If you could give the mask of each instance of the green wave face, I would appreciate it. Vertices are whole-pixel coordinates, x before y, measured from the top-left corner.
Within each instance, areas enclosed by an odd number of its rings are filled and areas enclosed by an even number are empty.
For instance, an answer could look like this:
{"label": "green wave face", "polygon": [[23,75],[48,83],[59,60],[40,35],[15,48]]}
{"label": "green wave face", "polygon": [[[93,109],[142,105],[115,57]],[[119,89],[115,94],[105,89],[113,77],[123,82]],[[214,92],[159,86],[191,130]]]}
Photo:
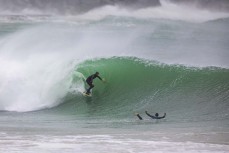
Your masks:
{"label": "green wave face", "polygon": [[[103,83],[98,79],[94,80],[93,96],[91,98],[85,97],[80,94],[72,94],[72,93],[65,97],[65,102],[60,106],[61,110],[65,110],[67,113],[71,112],[74,114],[90,116],[112,117],[116,118],[133,117],[133,113],[137,112],[142,113],[146,110],[152,113],[158,112],[162,113],[166,112],[175,119],[194,119],[200,116],[212,119],[216,119],[222,114],[228,111],[229,93],[229,72],[227,69],[215,68],[188,68],[183,66],[171,65],[166,65],[150,61],[145,61],[140,59],[127,57],[123,58],[113,57],[115,58],[89,60],[77,65],[75,72],[80,72],[86,77],[98,71],[101,77],[106,78],[107,82]],[[72,84],[76,84],[79,80],[83,81],[82,77],[73,75]]]}

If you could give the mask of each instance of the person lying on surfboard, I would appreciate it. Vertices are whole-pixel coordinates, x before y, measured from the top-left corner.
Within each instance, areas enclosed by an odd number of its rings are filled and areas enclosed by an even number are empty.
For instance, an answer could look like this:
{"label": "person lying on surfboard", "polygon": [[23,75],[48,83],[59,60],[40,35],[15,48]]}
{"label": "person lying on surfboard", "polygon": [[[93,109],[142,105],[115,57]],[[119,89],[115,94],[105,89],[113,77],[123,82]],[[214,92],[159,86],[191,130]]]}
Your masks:
{"label": "person lying on surfboard", "polygon": [[93,83],[93,79],[98,78],[102,81],[105,82],[105,79],[103,79],[99,76],[99,72],[95,72],[97,73],[93,74],[86,79],[86,81],[89,86],[90,87],[86,90],[86,94],[89,95],[90,95],[91,91],[91,90],[94,86]]}
{"label": "person lying on surfboard", "polygon": [[[157,113],[155,113],[155,116],[151,115],[146,111],[145,110],[146,115],[147,115],[153,119],[162,119],[166,117],[166,113],[164,113],[164,116],[159,117],[159,114]],[[140,120],[144,120],[143,119],[137,112],[136,115]]]}
{"label": "person lying on surfboard", "polygon": [[159,114],[157,113],[155,113],[155,116],[151,115],[146,111],[145,110],[146,115],[147,115],[153,119],[162,119],[166,117],[166,113],[164,113],[164,116],[159,117]]}

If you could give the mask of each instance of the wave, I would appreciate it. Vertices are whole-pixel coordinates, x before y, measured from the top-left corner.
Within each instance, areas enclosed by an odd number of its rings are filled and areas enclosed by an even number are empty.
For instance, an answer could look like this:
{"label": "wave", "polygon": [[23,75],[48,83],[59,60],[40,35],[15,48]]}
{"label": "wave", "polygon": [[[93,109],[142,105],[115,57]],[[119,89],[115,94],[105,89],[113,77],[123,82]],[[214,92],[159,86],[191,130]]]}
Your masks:
{"label": "wave", "polygon": [[[227,91],[228,63],[228,29],[227,31],[228,23],[223,20],[218,20],[213,22],[199,23],[189,23],[180,21],[162,20],[145,20],[126,17],[117,17],[111,16],[102,20],[77,24],[75,22],[47,23],[17,24],[19,23],[4,23],[0,33],[0,110],[15,111],[30,111],[39,110],[47,108],[61,109],[66,108],[70,110],[73,103],[79,105],[79,114],[85,114],[87,106],[85,100],[80,94],[84,89],[85,85],[82,78],[86,77],[95,71],[100,71],[103,76],[110,82],[106,85],[96,82],[96,87],[93,93],[94,95],[92,104],[97,114],[97,108],[102,108],[101,114],[110,112],[114,114],[116,109],[119,115],[126,115],[129,110],[133,111],[136,110],[142,111],[148,107],[153,109],[153,107],[160,111],[175,111],[175,107],[179,108],[179,111],[186,111],[185,107],[189,106],[194,108],[202,106],[202,102],[210,101],[210,109],[202,112],[214,112],[213,105],[221,107],[228,101]],[[220,68],[209,69],[211,66],[220,67]],[[151,106],[150,102],[155,100],[156,103]],[[161,64],[151,61],[158,61],[165,64]],[[193,101],[200,104],[192,105]],[[199,113],[194,110],[189,112],[193,112]],[[176,64],[181,65],[186,66],[176,66]],[[105,99],[100,102],[100,98]]]}
{"label": "wave", "polygon": [[[88,115],[95,116],[103,116],[117,118],[124,118],[129,117],[135,112],[143,112],[148,109],[151,112],[165,112],[169,113],[172,119],[186,121],[227,119],[229,93],[229,70],[221,68],[213,67],[198,68],[194,67],[187,67],[179,65],[169,65],[133,57],[113,57],[111,58],[103,58],[83,61],[75,65],[70,73],[66,73],[60,80],[58,75],[63,75],[62,72],[58,74],[56,73],[50,76],[53,73],[46,74],[45,80],[42,80],[43,75],[39,75],[40,80],[36,79],[36,86],[40,88],[38,93],[34,92],[34,88],[27,89],[25,95],[22,89],[18,91],[20,96],[26,96],[25,102],[19,99],[23,97],[18,97],[13,90],[6,95],[7,87],[1,96],[1,110],[22,111],[27,111],[38,110],[46,108],[53,108],[51,110],[59,113],[74,114],[80,116]],[[97,79],[94,83],[95,85],[92,98],[86,98],[81,94],[87,86],[84,81],[86,77],[94,73],[95,71],[99,71],[102,77],[106,78],[107,82],[104,84]],[[40,96],[39,103],[33,101],[37,96]],[[8,99],[3,99],[8,95]],[[26,85],[24,87],[32,87]],[[45,85],[42,81],[46,82]],[[19,80],[24,83],[23,80]]]}
{"label": "wave", "polygon": [[[115,57],[111,58],[105,58],[85,61],[76,66],[72,75],[72,84],[69,92],[63,100],[65,103],[56,108],[58,111],[72,114],[97,116],[116,117],[129,117],[135,112],[143,112],[148,109],[152,112],[168,112],[171,118],[176,118],[176,120],[195,120],[195,117],[199,116],[199,120],[216,120],[222,117],[225,118],[228,111],[229,90],[228,85],[229,70],[220,68],[213,67],[203,68],[187,67],[179,65],[168,65],[152,61],[148,61],[131,57]],[[95,86],[92,98],[83,97],[80,93],[85,89],[83,78],[92,74],[96,71],[99,71],[102,77],[106,78],[107,82],[108,83],[104,84],[98,80],[94,81]]]}

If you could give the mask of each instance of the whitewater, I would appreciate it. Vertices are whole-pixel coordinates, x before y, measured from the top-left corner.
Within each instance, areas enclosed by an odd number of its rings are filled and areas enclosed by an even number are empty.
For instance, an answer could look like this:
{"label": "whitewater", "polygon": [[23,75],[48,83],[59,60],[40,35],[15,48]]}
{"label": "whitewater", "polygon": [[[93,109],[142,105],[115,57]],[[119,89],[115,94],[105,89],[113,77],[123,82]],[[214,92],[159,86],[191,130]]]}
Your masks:
{"label": "whitewater", "polygon": [[[229,64],[228,60],[229,54],[229,13],[225,11],[215,11],[161,0],[159,6],[133,8],[117,5],[106,5],[94,8],[80,13],[56,14],[52,11],[48,12],[32,8],[22,9],[24,11],[0,10],[0,152],[64,152],[68,153],[73,152],[97,153],[114,152],[144,153],[155,152],[208,152],[221,153],[229,151]],[[99,79],[94,81],[95,86],[92,98],[84,97],[81,93],[88,87],[84,80],[96,71],[100,72],[101,77],[106,79],[107,83],[102,83]],[[166,111],[167,115],[165,119],[155,121],[144,114],[146,110],[151,114],[159,113],[161,117]],[[134,114],[139,112],[144,120],[139,120]]]}

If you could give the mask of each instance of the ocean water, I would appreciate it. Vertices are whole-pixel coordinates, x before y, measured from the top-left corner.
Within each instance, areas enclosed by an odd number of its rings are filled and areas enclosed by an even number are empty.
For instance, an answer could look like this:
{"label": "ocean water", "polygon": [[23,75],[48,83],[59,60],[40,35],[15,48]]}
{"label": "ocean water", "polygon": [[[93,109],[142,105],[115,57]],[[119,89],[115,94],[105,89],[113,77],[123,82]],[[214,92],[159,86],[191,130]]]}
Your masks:
{"label": "ocean water", "polygon": [[[31,153],[38,152],[53,153],[62,152],[71,153],[75,152],[92,153],[152,153],[172,152],[205,153],[222,153],[229,152],[229,30],[229,13],[220,11],[212,11],[184,5],[180,5],[166,1],[160,1],[160,6],[131,9],[114,5],[107,5],[89,10],[79,14],[49,15],[36,12],[31,14],[31,9],[17,12],[1,11],[0,20],[0,152],[7,152],[11,153],[20,152]],[[101,77],[107,79],[105,84],[98,79],[94,81],[93,97],[85,97],[81,94],[87,87],[84,79],[97,71],[100,72]],[[146,109],[151,114],[160,113],[160,115],[167,114],[165,119],[153,120],[145,114]],[[138,113],[144,118],[140,121],[134,114]]]}

